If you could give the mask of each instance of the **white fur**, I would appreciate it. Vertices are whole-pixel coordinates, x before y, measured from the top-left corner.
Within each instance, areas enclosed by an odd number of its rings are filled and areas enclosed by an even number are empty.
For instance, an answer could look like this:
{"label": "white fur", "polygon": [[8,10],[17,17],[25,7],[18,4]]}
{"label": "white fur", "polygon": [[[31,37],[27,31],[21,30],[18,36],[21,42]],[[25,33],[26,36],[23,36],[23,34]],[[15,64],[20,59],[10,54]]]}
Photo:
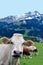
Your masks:
{"label": "white fur", "polygon": [[29,48],[28,49],[33,51],[33,50],[37,48],[34,46],[24,46],[25,48]]}
{"label": "white fur", "polygon": [[25,41],[22,34],[16,33],[14,34],[13,35],[11,39],[11,41],[12,41],[14,45],[14,49],[13,48],[12,55],[14,50],[17,51],[22,52],[23,52],[23,46],[22,45],[24,42]]}
{"label": "white fur", "polygon": [[10,45],[2,44],[0,44],[0,65],[4,64],[2,65],[8,65],[9,64],[10,56]]}
{"label": "white fur", "polygon": [[12,52],[13,48],[12,44],[0,44],[0,65],[9,65],[10,62],[10,65],[15,64],[13,65],[17,64],[18,65],[19,63],[18,59],[20,58],[16,58],[12,57]]}
{"label": "white fur", "polygon": [[34,46],[29,46],[28,49],[33,51],[33,50],[37,48]]}

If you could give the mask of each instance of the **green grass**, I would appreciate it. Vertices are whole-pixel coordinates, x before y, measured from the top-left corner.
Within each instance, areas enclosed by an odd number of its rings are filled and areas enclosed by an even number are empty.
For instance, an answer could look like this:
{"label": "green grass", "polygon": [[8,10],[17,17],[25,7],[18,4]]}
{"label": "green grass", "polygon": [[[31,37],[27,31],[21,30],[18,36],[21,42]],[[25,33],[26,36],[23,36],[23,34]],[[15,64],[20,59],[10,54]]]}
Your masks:
{"label": "green grass", "polygon": [[36,56],[32,53],[32,59],[29,59],[28,56],[23,56],[25,57],[20,58],[20,65],[43,65],[43,43],[41,44],[42,43],[37,43],[34,45],[38,48],[39,54],[40,55]]}
{"label": "green grass", "polygon": [[2,44],[2,41],[0,41],[0,44]]}

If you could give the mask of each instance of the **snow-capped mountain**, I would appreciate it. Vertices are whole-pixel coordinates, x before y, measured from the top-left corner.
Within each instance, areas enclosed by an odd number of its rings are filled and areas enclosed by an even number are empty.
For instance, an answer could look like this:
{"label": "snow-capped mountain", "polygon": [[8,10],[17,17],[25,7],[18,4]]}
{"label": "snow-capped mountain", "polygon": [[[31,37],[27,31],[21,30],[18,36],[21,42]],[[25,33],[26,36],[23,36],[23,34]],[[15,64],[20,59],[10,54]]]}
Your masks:
{"label": "snow-capped mountain", "polygon": [[[21,33],[25,36],[28,37],[26,36],[30,37],[28,36],[35,37],[39,37],[43,39],[43,14],[41,14],[37,11],[33,11],[35,12],[30,12],[22,14],[23,15],[10,16],[0,19],[0,36],[4,36],[11,37],[13,33]],[[7,33],[7,34],[6,35],[6,33]]]}
{"label": "snow-capped mountain", "polygon": [[30,12],[22,14],[22,15],[10,16],[3,18],[0,20],[8,21],[12,21],[12,22],[16,20],[23,20],[28,19],[32,19],[36,17],[40,17],[42,15],[37,11],[33,11],[35,12]]}

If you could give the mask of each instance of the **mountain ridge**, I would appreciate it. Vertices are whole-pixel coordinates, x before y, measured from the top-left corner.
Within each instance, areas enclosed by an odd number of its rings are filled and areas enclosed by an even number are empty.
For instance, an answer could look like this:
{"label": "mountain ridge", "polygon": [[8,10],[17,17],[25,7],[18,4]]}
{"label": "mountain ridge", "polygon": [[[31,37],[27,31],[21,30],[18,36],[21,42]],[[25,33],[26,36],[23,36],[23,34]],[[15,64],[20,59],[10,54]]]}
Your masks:
{"label": "mountain ridge", "polygon": [[[25,13],[19,16],[15,15],[17,16],[10,16],[0,19],[0,36],[4,36],[11,37],[13,33],[21,33],[25,36],[29,36],[27,37],[31,36],[36,38],[37,37],[43,39],[43,14],[41,14],[37,11],[33,12],[34,13],[31,12]],[[26,33],[26,31],[27,31],[27,32]],[[6,33],[7,33],[7,34],[6,35]]]}

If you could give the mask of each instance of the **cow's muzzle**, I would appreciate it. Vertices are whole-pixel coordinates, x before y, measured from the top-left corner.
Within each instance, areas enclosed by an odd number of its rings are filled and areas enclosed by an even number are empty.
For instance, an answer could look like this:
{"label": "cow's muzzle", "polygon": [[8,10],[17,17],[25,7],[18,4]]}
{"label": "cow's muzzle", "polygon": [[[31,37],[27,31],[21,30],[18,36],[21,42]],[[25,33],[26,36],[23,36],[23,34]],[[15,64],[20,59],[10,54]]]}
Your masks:
{"label": "cow's muzzle", "polygon": [[22,52],[16,51],[14,51],[12,56],[15,57],[21,57]]}

